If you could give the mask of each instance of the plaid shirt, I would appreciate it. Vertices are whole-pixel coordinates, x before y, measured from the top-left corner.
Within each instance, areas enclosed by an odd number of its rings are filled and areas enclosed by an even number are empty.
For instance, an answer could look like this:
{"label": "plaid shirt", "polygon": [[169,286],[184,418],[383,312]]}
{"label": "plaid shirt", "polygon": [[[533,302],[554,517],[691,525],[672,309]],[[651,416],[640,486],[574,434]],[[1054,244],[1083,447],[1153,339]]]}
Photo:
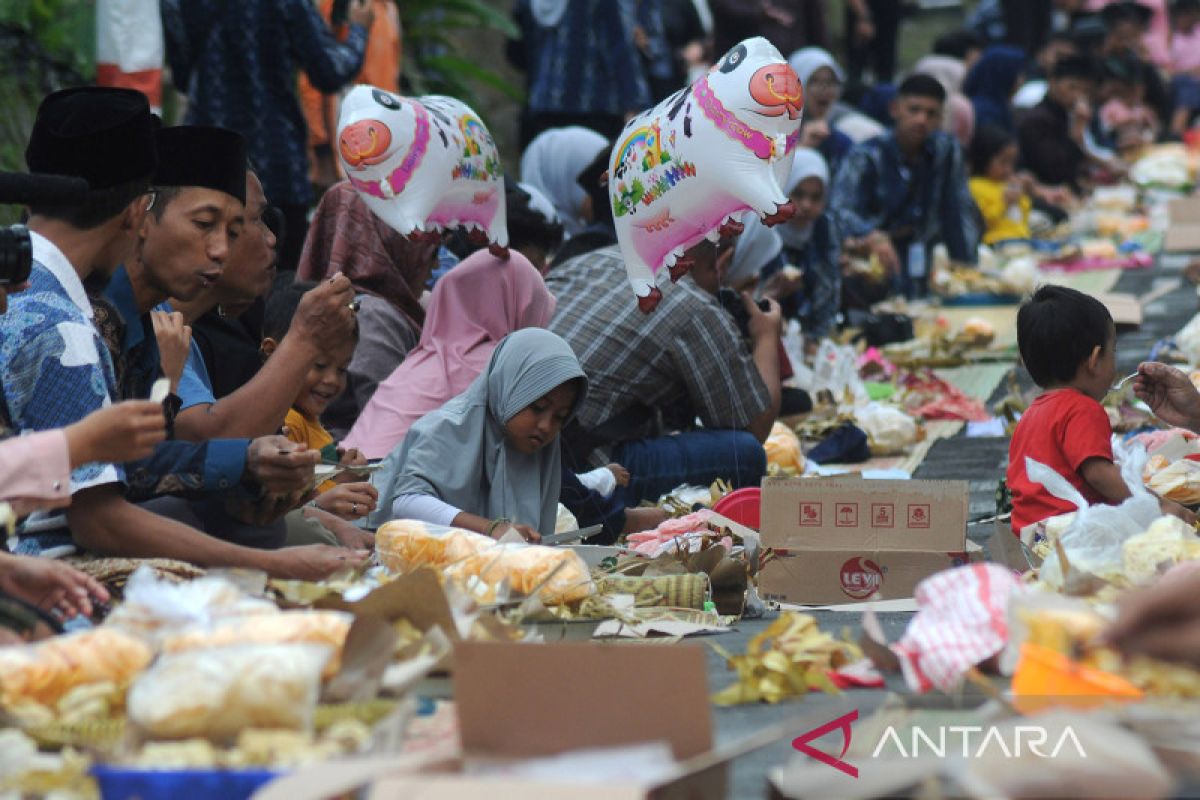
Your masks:
{"label": "plaid shirt", "polygon": [[[642,314],[628,284],[620,250],[614,246],[585,254],[553,268],[545,282],[557,299],[556,311],[549,328],[570,343],[589,379],[589,392],[576,418],[586,431],[592,431],[639,403],[686,428],[697,415],[708,429],[744,429],[770,405],[770,395],[731,316],[709,295],[688,278],[664,289],[664,299],[650,315]],[[663,432],[645,424],[639,429],[623,430],[619,439],[609,436],[613,444]]]}
{"label": "plaid shirt", "polygon": [[876,229],[912,231],[913,239],[929,245],[944,241],[953,260],[974,264],[980,235],[974,204],[969,192],[960,149],[957,143],[945,133],[939,131],[930,136],[924,147],[924,157],[915,165],[907,164],[891,131],[855,146],[845,158],[832,184],[829,207],[843,234],[850,237],[862,237]]}

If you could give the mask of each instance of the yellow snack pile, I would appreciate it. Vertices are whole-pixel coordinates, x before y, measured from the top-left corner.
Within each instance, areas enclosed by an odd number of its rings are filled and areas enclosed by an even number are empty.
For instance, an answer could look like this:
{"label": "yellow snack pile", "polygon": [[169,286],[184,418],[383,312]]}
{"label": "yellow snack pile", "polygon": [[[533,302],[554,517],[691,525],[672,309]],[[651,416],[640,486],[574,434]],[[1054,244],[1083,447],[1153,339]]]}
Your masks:
{"label": "yellow snack pile", "polygon": [[854,643],[839,640],[821,630],[811,615],[790,612],[781,614],[771,626],[750,640],[745,655],[733,656],[718,646],[712,645],[738,673],[738,681],[712,697],[716,705],[731,705],[760,702],[775,703],[789,697],[802,696],[814,689],[836,694],[839,690],[826,674],[863,658],[861,649]]}

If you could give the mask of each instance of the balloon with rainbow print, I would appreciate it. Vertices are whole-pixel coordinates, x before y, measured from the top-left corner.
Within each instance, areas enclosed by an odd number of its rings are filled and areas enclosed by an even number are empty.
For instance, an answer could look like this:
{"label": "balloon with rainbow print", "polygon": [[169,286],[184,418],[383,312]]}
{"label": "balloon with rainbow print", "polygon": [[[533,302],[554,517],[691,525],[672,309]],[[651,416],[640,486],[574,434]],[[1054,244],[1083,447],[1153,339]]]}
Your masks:
{"label": "balloon with rainbow print", "polygon": [[343,101],[338,126],[338,154],[348,178],[372,212],[401,234],[415,238],[440,236],[441,231],[458,227],[466,228],[475,244],[487,244],[493,254],[506,259],[508,239],[502,167],[493,137],[471,108],[457,99],[443,96],[402,97],[365,84],[353,88]]}
{"label": "balloon with rainbow print", "polygon": [[629,121],[615,143],[609,162],[608,188],[619,243],[631,285],[642,312],[655,309],[663,294],[656,284],[658,274],[665,268],[674,282],[692,266],[684,252],[704,238],[715,241],[722,235],[737,235],[743,229],[737,218],[750,209],[770,226],[788,220],[796,210],[781,188],[789,172],[801,122],[803,91],[798,77],[773,45],[758,36],[735,45],[706,76]]}

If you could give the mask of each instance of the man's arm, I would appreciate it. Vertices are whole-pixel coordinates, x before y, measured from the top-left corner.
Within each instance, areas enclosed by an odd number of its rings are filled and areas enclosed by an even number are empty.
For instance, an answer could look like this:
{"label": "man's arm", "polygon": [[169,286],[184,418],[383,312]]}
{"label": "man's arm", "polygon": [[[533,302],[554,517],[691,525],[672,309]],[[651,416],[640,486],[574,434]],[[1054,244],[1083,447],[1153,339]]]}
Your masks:
{"label": "man's arm", "polygon": [[349,309],[354,295],[353,287],[343,274],[324,282],[303,296],[287,335],[254,378],[235,392],[210,404],[193,405],[180,412],[175,419],[176,438],[192,441],[203,441],[219,438],[251,438],[273,434],[279,430],[306,377],[308,371],[324,345],[350,335],[354,324],[354,313]]}
{"label": "man's arm", "polygon": [[110,484],[83,490],[74,495],[67,516],[73,538],[80,547],[99,554],[121,557],[156,558],[173,558],[206,567],[233,566],[270,570],[272,563],[271,552],[238,546],[212,537],[183,524],[132,505],[122,497],[119,485]]}
{"label": "man's arm", "polygon": [[[771,301],[772,311],[765,313],[756,307],[750,313],[753,343],[749,352],[731,317],[713,301],[713,306],[698,307],[671,337],[670,352],[677,376],[686,386],[688,399],[705,426],[714,429],[747,430],[757,437],[764,440],[778,413],[781,394],[779,379],[779,342],[780,320],[778,304]],[[767,331],[774,325],[772,337]]]}
{"label": "man's arm", "polygon": [[882,215],[871,212],[875,205],[873,201],[878,176],[869,150],[861,145],[853,148],[847,155],[832,182],[829,199],[829,211],[836,220],[843,235],[847,237],[861,238],[876,230],[882,223]]}
{"label": "man's arm", "polygon": [[780,349],[782,322],[780,306],[773,300],[769,300],[770,308],[766,313],[760,309],[748,293],[743,293],[743,300],[749,314],[749,328],[753,343],[753,360],[770,397],[767,407],[747,426],[748,432],[761,442],[765,442],[778,416],[781,404]]}
{"label": "man's arm", "polygon": [[324,93],[336,92],[355,77],[361,69],[364,60],[368,29],[373,18],[368,0],[352,0],[347,38],[344,43],[338,41],[314,4],[308,0],[288,0],[284,5],[289,35],[294,53],[314,87]]}
{"label": "man's arm", "polygon": [[956,142],[947,142],[949,157],[943,160],[947,183],[942,194],[942,206],[940,220],[941,238],[945,241],[950,258],[961,263],[975,264],[977,260],[977,250],[980,237],[980,232],[973,199],[970,193],[960,149]]}
{"label": "man's arm", "polygon": [[76,492],[67,515],[73,538],[79,546],[96,553],[124,557],[173,558],[206,567],[238,567],[260,569],[274,577],[307,580],[320,580],[341,569],[358,566],[366,559],[367,551],[356,551],[319,545],[269,550],[244,547],[219,540],[187,526],[130,504],[121,497],[119,485],[109,484]]}

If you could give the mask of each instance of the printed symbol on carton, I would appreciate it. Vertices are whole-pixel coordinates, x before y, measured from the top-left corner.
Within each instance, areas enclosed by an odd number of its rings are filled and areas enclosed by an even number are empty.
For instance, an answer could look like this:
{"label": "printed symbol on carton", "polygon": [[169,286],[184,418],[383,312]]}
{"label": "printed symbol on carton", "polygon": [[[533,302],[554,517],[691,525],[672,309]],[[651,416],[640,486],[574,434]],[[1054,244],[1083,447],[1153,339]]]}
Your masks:
{"label": "printed symbol on carton", "polygon": [[858,503],[839,503],[835,505],[835,527],[858,527]]}
{"label": "printed symbol on carton", "polygon": [[931,523],[930,504],[910,504],[908,507],[908,528],[929,528]]}
{"label": "printed symbol on carton", "polygon": [[877,503],[871,505],[871,514],[872,526],[876,528],[893,528],[895,521],[895,508],[894,504],[886,503]]}
{"label": "printed symbol on carton", "polygon": [[820,527],[822,524],[822,507],[820,502],[802,502],[800,505],[800,520],[799,525],[807,527]]}
{"label": "printed symbol on carton", "polygon": [[883,572],[877,564],[869,559],[861,557],[854,557],[845,562],[842,566],[840,572],[840,581],[844,593],[853,599],[865,599],[873,595],[883,586]]}

